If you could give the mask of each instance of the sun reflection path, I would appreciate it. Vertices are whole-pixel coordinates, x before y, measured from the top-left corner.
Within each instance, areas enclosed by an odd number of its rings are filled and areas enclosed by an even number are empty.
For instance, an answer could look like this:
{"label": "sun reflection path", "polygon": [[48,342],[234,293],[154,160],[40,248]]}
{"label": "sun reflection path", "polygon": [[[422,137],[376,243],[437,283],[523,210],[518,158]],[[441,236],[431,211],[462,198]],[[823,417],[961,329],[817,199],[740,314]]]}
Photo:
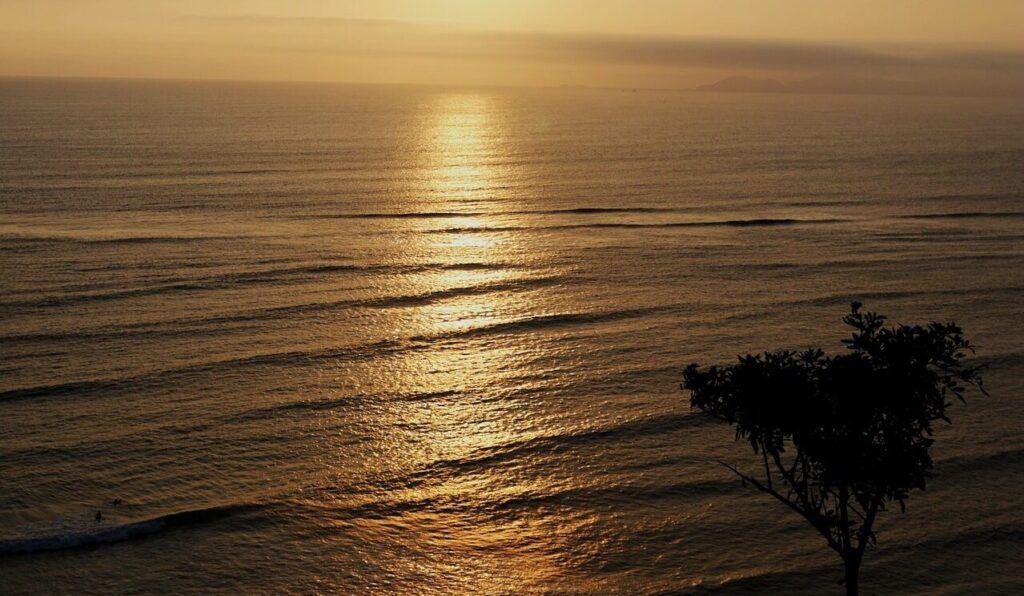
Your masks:
{"label": "sun reflection path", "polygon": [[493,98],[478,94],[443,95],[436,104],[437,123],[430,132],[428,142],[433,146],[432,159],[429,169],[437,199],[447,206],[455,204],[468,204],[482,207],[504,197],[494,195],[498,182],[507,172],[503,172],[500,163],[503,148],[504,135],[498,122]]}
{"label": "sun reflection path", "polygon": [[[433,126],[428,129],[424,140],[427,146],[425,172],[429,179],[429,204],[423,210],[441,213],[473,213],[445,218],[438,233],[438,222],[424,221],[423,248],[432,262],[442,262],[457,268],[438,273],[431,281],[437,288],[481,288],[485,291],[468,292],[457,299],[437,302],[424,307],[420,315],[429,320],[434,334],[439,335],[507,320],[510,315],[509,296],[485,290],[515,280],[523,271],[517,266],[524,250],[522,234],[484,232],[480,229],[499,227],[514,200],[507,192],[506,180],[513,175],[504,159],[506,139],[497,97],[481,93],[455,93],[437,96],[433,109]],[[501,377],[500,364],[488,353],[456,353],[452,350],[438,349],[430,352],[427,364],[432,371],[450,376],[454,387],[486,386]],[[483,264],[483,268],[473,268],[470,264]]]}
{"label": "sun reflection path", "polygon": [[409,222],[415,229],[413,245],[404,247],[426,262],[446,264],[446,269],[424,277],[423,293],[447,294],[447,298],[416,306],[418,320],[434,339],[429,348],[409,355],[402,373],[426,391],[454,391],[452,398],[393,405],[394,426],[410,430],[403,437],[417,468],[435,470],[430,479],[411,488],[403,498],[413,502],[448,504],[438,512],[429,507],[404,519],[410,541],[432,552],[427,557],[435,571],[464,578],[470,591],[486,591],[504,583],[525,585],[558,572],[557,553],[564,551],[565,533],[552,526],[553,520],[512,520],[486,513],[493,505],[522,495],[544,493],[550,481],[517,464],[465,468],[440,466],[438,462],[471,462],[530,440],[539,431],[534,414],[520,402],[506,397],[530,384],[530,363],[537,355],[528,338],[497,335],[484,337],[471,334],[477,328],[508,323],[545,311],[544,304],[535,302],[543,292],[524,291],[531,277],[529,236],[515,229],[526,225],[512,190],[520,167],[510,160],[501,99],[490,94],[464,93],[437,96],[430,125],[425,132],[423,157],[424,197],[416,210],[449,216],[425,218]]}
{"label": "sun reflection path", "polygon": [[[428,148],[424,169],[428,179],[428,205],[423,206],[424,211],[454,214],[442,221],[439,231],[437,221],[424,221],[421,228],[426,243],[422,248],[431,261],[461,267],[440,273],[432,282],[442,287],[467,287],[506,282],[522,272],[516,268],[526,249],[521,235],[491,232],[484,230],[510,225],[508,211],[515,198],[510,195],[508,182],[516,173],[505,158],[507,137],[501,122],[502,113],[493,96],[479,93],[458,93],[438,96],[433,106],[434,118],[424,140]],[[437,333],[486,323],[502,310],[497,294],[482,292],[469,301],[461,300],[456,304],[438,303],[424,309],[423,315],[433,318]],[[488,264],[487,269],[473,269],[470,264]],[[460,311],[463,316],[453,317]]]}

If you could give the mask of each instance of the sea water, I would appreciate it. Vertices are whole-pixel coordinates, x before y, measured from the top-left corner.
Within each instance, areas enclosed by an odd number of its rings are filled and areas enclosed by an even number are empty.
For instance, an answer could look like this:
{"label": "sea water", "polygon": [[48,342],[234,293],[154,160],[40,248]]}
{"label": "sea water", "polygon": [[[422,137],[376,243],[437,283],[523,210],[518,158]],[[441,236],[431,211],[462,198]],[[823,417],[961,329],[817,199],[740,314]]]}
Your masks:
{"label": "sea water", "polygon": [[571,89],[510,90],[367,86],[5,79],[0,84],[0,581],[1,592],[590,593],[840,594],[838,559],[802,520],[739,482],[718,461],[757,466],[730,430],[692,411],[678,381],[689,362],[729,363],[740,353],[814,346],[841,351],[842,317],[852,299],[906,323],[956,320],[976,344],[991,394],[952,407],[953,425],[939,430],[929,489],[881,517],[863,572],[863,590],[875,594],[1002,593],[1024,586],[1024,359],[1024,105],[1004,99],[746,95]]}

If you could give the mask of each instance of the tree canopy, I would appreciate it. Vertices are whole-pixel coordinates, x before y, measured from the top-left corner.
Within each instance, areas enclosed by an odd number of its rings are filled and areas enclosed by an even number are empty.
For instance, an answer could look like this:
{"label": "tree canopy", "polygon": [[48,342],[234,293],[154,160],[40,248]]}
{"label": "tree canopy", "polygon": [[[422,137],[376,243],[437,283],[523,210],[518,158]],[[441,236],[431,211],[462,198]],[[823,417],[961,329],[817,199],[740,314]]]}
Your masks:
{"label": "tree canopy", "polygon": [[735,427],[737,439],[746,439],[761,460],[758,473],[746,473],[729,464],[724,464],[746,482],[788,506],[812,525],[844,560],[847,594],[857,594],[859,569],[866,547],[877,540],[873,528],[877,515],[894,502],[903,510],[911,490],[924,489],[933,463],[930,454],[936,421],[950,421],[946,411],[954,400],[964,401],[968,387],[984,390],[979,366],[968,366],[965,361],[974,348],[955,323],[886,326],[885,316],[863,311],[856,301],[843,320],[853,334],[843,341],[849,351],[830,357],[819,348],[800,352],[786,351],[743,356],[732,366],[701,368],[694,363],[685,370],[683,387],[691,392],[691,405]]}

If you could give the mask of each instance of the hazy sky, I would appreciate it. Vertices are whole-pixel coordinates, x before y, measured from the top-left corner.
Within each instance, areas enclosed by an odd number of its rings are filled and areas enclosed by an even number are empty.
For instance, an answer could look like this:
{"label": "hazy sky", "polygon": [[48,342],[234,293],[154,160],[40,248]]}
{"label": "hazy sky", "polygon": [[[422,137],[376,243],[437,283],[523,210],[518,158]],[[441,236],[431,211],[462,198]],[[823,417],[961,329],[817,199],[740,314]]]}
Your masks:
{"label": "hazy sky", "polygon": [[686,88],[734,74],[792,80],[818,75],[957,82],[997,90],[1024,90],[1024,0],[364,0],[149,0],[1,0],[0,5],[0,75],[106,76],[526,85],[576,84]]}

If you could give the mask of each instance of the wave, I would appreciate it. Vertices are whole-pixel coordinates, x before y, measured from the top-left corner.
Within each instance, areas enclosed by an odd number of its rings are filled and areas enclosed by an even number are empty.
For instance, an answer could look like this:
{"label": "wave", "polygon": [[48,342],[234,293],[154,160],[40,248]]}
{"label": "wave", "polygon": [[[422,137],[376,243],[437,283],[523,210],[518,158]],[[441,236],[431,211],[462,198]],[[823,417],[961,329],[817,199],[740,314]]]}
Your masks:
{"label": "wave", "polygon": [[543,493],[526,493],[505,498],[493,502],[483,508],[502,509],[530,508],[552,504],[561,504],[584,503],[590,505],[596,503],[612,501],[647,502],[691,496],[706,496],[714,494],[727,494],[742,491],[742,485],[731,477],[718,480],[686,481],[648,486],[626,485],[617,485],[589,488],[575,488]]}
{"label": "wave", "polygon": [[303,218],[314,219],[430,219],[468,217],[475,217],[487,215],[497,215],[493,213],[478,212],[437,211],[430,211],[426,212],[379,212],[336,214],[327,215],[313,214],[303,216]]}
{"label": "wave", "polygon": [[[120,289],[105,292],[53,295],[21,300],[14,300],[0,303],[2,307],[41,308],[66,306],[75,304],[142,297],[233,288],[249,285],[281,282],[289,276],[314,275],[341,273],[375,273],[389,275],[411,274],[435,271],[505,271],[517,268],[516,264],[471,262],[446,264],[366,265],[332,264],[277,268],[213,276],[199,277],[192,280],[140,288]],[[347,301],[347,305],[358,305],[359,300]]]}
{"label": "wave", "polygon": [[[525,215],[555,216],[564,215],[591,215],[610,214],[629,215],[685,213],[695,212],[697,208],[679,207],[578,207],[557,209],[533,209],[490,211],[434,211],[412,212],[372,212],[322,215],[316,214],[297,216],[306,219],[427,219],[446,219],[472,217],[495,217]],[[824,223],[839,223],[851,220],[838,218],[819,219],[771,218],[753,218],[703,222],[631,223],[608,222],[578,223],[544,226],[509,226],[450,228],[441,231],[505,231],[538,228],[567,229],[593,227],[693,227],[790,225]],[[982,212],[934,213],[899,215],[901,219],[981,218],[1015,218],[1024,217],[1024,212]],[[787,206],[826,206],[859,205],[870,201],[858,200],[788,202]],[[927,199],[1004,198],[1000,195],[929,197]]]}
{"label": "wave", "polygon": [[962,212],[934,213],[903,215],[899,217],[903,219],[963,219],[982,218],[1005,219],[1021,218],[1024,217],[1024,212],[982,212]]}
{"label": "wave", "polygon": [[179,283],[153,287],[119,290],[97,294],[75,294],[59,296],[51,296],[28,300],[3,302],[0,306],[7,307],[26,307],[33,308],[56,307],[88,302],[113,300],[175,293],[200,291],[212,289],[212,286],[199,283]]}
{"label": "wave", "polygon": [[275,307],[234,315],[203,319],[202,323],[248,322],[277,316],[299,314],[305,312],[355,308],[392,308],[427,305],[450,298],[485,295],[489,293],[516,291],[561,284],[567,282],[568,278],[557,276],[546,276],[452,287],[433,291],[411,294],[384,296],[376,298],[354,299],[326,302],[315,302]]}
{"label": "wave", "polygon": [[23,555],[118,543],[132,539],[148,536],[172,528],[205,523],[236,514],[259,509],[259,505],[245,504],[230,505],[190,510],[172,513],[141,521],[117,526],[104,526],[100,524],[93,530],[74,531],[47,536],[6,540],[0,541],[0,555]]}
{"label": "wave", "polygon": [[[345,518],[387,518],[424,510],[435,512],[487,511],[495,514],[556,504],[625,501],[643,502],[730,493],[743,490],[739,482],[726,475],[716,479],[685,480],[668,484],[639,485],[619,484],[608,486],[575,487],[548,491],[528,491],[510,495],[503,493],[497,498],[469,499],[442,494],[437,496],[407,499],[374,499],[379,495],[392,495],[410,491],[419,496],[422,487],[480,471],[488,473],[495,467],[533,456],[559,454],[586,445],[603,444],[636,437],[648,437],[714,423],[710,418],[695,412],[683,412],[632,420],[619,424],[577,432],[535,437],[475,451],[466,457],[436,461],[427,466],[393,478],[378,479],[345,487],[322,487],[313,489],[309,504]],[[339,509],[333,506],[341,489],[349,496],[370,496],[371,501]],[[665,461],[656,461],[649,464],[653,467],[665,465]],[[320,493],[330,493],[332,498],[322,499]],[[672,462],[678,465],[685,457]]]}
{"label": "wave", "polygon": [[[21,399],[90,395],[105,392],[120,392],[127,389],[153,385],[202,372],[212,372],[250,366],[284,366],[331,360],[354,362],[389,356],[410,351],[434,349],[439,343],[466,341],[485,336],[520,333],[558,327],[575,327],[677,312],[681,306],[670,304],[641,308],[575,313],[559,313],[529,317],[436,334],[387,339],[366,344],[268,353],[221,360],[206,361],[121,378],[85,380],[18,388],[0,392],[0,402]],[[262,311],[197,320],[192,323],[213,325],[231,320],[245,322],[282,314],[341,307],[361,307],[384,308],[426,304],[454,297],[480,295],[488,292],[517,290],[534,285],[561,283],[563,278],[538,278],[531,280],[451,288],[430,293],[331,303],[315,303],[281,307]],[[830,294],[786,302],[790,305],[808,304],[818,306],[848,303],[852,300],[900,299],[930,295],[967,295],[1016,294],[1024,291],[1024,287],[1009,286],[965,289],[901,290]]]}
{"label": "wave", "polygon": [[534,330],[552,327],[608,322],[619,320],[636,318],[675,310],[674,305],[642,308],[578,313],[564,313],[534,316],[430,336],[413,336],[412,341],[428,342],[467,339],[482,335],[490,335]]}
{"label": "wave", "polygon": [[[459,514],[471,511],[475,514],[483,512],[495,516],[514,514],[521,511],[553,506],[579,505],[592,506],[603,503],[616,502],[649,503],[665,499],[677,500],[688,497],[703,497],[734,493],[743,490],[739,482],[731,479],[687,481],[663,485],[644,486],[619,484],[601,487],[579,487],[550,491],[527,491],[491,499],[483,498],[475,499],[460,495],[443,494],[417,498],[376,500],[339,508],[332,506],[328,509],[311,502],[308,506],[320,509],[324,514],[341,519],[385,519],[399,517],[409,513],[429,511],[433,514]],[[324,501],[332,504],[337,502],[336,497]]]}
{"label": "wave", "polygon": [[676,213],[692,211],[692,209],[667,207],[578,207],[576,208],[508,210],[504,211],[437,211],[415,212],[372,212],[324,215],[312,214],[303,217],[315,219],[325,218],[340,219],[437,219],[467,217],[495,217],[521,215],[578,215],[601,214],[635,214]]}
{"label": "wave", "polygon": [[574,432],[540,436],[485,449],[478,450],[469,456],[462,458],[438,461],[417,473],[429,476],[440,469],[452,469],[463,471],[474,468],[486,468],[498,463],[531,454],[542,453],[547,454],[556,453],[572,447],[637,437],[646,437],[714,423],[711,419],[699,412],[687,411],[684,412],[652,416],[631,420],[617,424]]}
{"label": "wave", "polygon": [[113,393],[146,386],[159,386],[168,381],[198,373],[228,370],[250,366],[285,366],[325,360],[340,361],[353,361],[366,360],[420,347],[398,339],[353,346],[327,348],[314,350],[297,350],[254,355],[228,359],[207,361],[130,376],[111,379],[101,379],[42,385],[14,389],[0,392],[0,402],[20,400],[24,399],[90,395],[100,393]]}
{"label": "wave", "polygon": [[948,475],[952,476],[987,471],[998,473],[1007,473],[1006,467],[1016,467],[1024,465],[1024,447],[1018,447],[989,452],[954,456],[936,461],[936,473],[940,475]]}
{"label": "wave", "polygon": [[962,548],[968,546],[985,546],[999,543],[1003,548],[1007,548],[1009,544],[1024,544],[1024,525],[1017,524],[1002,524],[991,527],[987,527],[958,532],[951,535],[937,536],[914,543],[911,548],[917,549],[932,546],[938,551],[945,553],[952,552],[957,552]]}
{"label": "wave", "polygon": [[272,316],[294,314],[304,312],[343,308],[389,308],[430,304],[446,299],[464,296],[474,296],[497,292],[517,291],[560,284],[570,281],[568,277],[556,276],[518,278],[513,280],[489,282],[465,286],[459,286],[419,293],[385,296],[374,298],[352,299],[328,302],[317,302],[274,307],[240,315],[228,315],[215,320],[207,319],[203,322],[218,322],[245,321]]}
{"label": "wave", "polygon": [[[0,402],[23,399],[89,395],[106,392],[119,392],[132,388],[152,385],[196,374],[254,366],[286,366],[321,361],[364,361],[411,351],[433,349],[444,342],[459,342],[486,336],[523,333],[549,328],[582,326],[640,318],[679,311],[680,305],[670,304],[639,308],[602,311],[540,315],[436,334],[386,339],[365,344],[268,353],[221,360],[205,361],[128,377],[85,380],[18,388],[0,392]],[[534,284],[560,283],[558,278],[537,278],[525,286],[520,282],[492,284],[452,288],[424,294],[387,297],[365,301],[347,301],[340,303],[318,303],[271,309],[293,312],[297,310],[314,310],[341,306],[374,307],[396,307],[425,304],[453,297],[478,295],[489,292],[515,290]],[[982,295],[996,293],[1021,293],[1024,287],[1011,286],[968,289],[912,290],[881,291],[826,295],[786,302],[791,305],[808,304],[819,306],[847,303],[851,300],[899,299],[929,295]],[[245,321],[275,313],[262,312],[228,316],[233,319]],[[212,320],[201,320],[205,323],[221,323],[224,316]]]}
{"label": "wave", "polygon": [[558,276],[547,277],[527,278],[510,281],[489,283],[467,286],[460,286],[436,291],[398,296],[391,296],[374,299],[352,301],[348,306],[359,307],[385,308],[426,305],[447,299],[470,296],[476,296],[499,292],[517,291],[566,283],[566,278]]}
{"label": "wave", "polygon": [[834,294],[784,302],[788,305],[806,305],[823,306],[848,304],[853,301],[881,300],[890,299],[901,299],[926,296],[969,296],[975,298],[998,293],[1016,294],[1024,292],[1024,286],[998,286],[996,287],[983,287],[958,289],[896,290],[868,291],[852,293]]}
{"label": "wave", "polygon": [[522,226],[518,225],[502,226],[454,227],[431,230],[427,233],[460,233],[525,231],[540,230],[592,229],[611,228],[626,228],[630,229],[645,228],[674,228],[757,227],[811,225],[831,224],[848,222],[853,220],[836,218],[814,219],[772,218],[757,218],[755,219],[744,219],[709,221],[647,223],[621,222],[602,222]]}
{"label": "wave", "polygon": [[[887,266],[907,267],[912,266],[940,266],[947,267],[951,257],[944,255],[930,256],[875,258],[859,258],[831,259],[818,261],[752,262],[736,262],[714,266],[715,271],[728,271],[733,270],[747,272],[787,271],[791,270],[804,272],[813,271],[833,272],[844,269],[876,269]],[[1021,258],[1011,254],[980,254],[978,255],[958,255],[955,260],[960,263],[990,263],[1000,261],[1015,261]],[[749,316],[759,316],[757,312],[750,311]]]}
{"label": "wave", "polygon": [[94,380],[90,381],[77,381],[44,385],[8,390],[0,392],[0,402],[34,398],[45,398],[79,394],[87,394],[116,388],[124,380]]}
{"label": "wave", "polygon": [[358,484],[345,488],[350,493],[387,494],[396,491],[414,489],[435,481],[443,481],[454,476],[461,476],[479,471],[487,472],[498,466],[537,455],[548,456],[559,454],[588,445],[601,445],[638,437],[648,437],[715,424],[710,418],[700,413],[688,411],[680,413],[667,414],[636,419],[617,424],[580,431],[533,437],[492,447],[478,449],[463,457],[436,461],[426,466],[396,477],[373,480],[364,484]]}
{"label": "wave", "polygon": [[57,235],[5,234],[0,234],[0,240],[28,243],[66,243],[98,245],[139,244],[190,243],[194,242],[243,240],[249,238],[244,236],[224,235],[198,236],[133,236],[101,238],[92,238]]}
{"label": "wave", "polygon": [[624,214],[677,213],[691,211],[692,209],[673,207],[579,207],[575,208],[571,208],[544,210],[524,210],[511,212],[514,214],[536,214],[540,215],[553,214]]}
{"label": "wave", "polygon": [[171,378],[202,372],[211,372],[249,366],[283,366],[320,361],[357,361],[371,359],[408,351],[430,349],[440,342],[465,340],[487,335],[528,331],[547,327],[589,324],[641,317],[675,309],[671,306],[584,313],[572,313],[537,316],[433,335],[420,335],[407,338],[388,339],[361,345],[278,352],[221,360],[209,361],[122,378],[79,381],[20,388],[0,392],[0,402],[24,399],[93,394],[100,392],[121,391],[141,385],[161,383]]}
{"label": "wave", "polygon": [[[247,410],[243,413],[229,417],[225,422],[233,422],[273,418],[292,412],[311,412],[332,410],[363,401],[372,396],[360,394],[331,399],[310,401],[290,402],[272,406]],[[404,393],[385,396],[388,401],[405,402],[431,401],[459,395],[459,391],[451,390],[444,391]]]}
{"label": "wave", "polygon": [[[823,578],[839,576],[838,562],[826,558],[821,561],[798,558],[781,567],[777,559],[772,567],[752,567],[742,572],[706,578],[699,584],[674,590],[670,594],[722,594],[819,593]],[[965,531],[932,532],[927,539],[912,541],[905,540],[887,541],[885,549],[890,552],[911,552],[922,561],[940,559],[952,552],[978,554],[983,549],[997,545],[1001,552],[1018,552],[1020,543],[1024,543],[1024,529],[1018,524],[988,524],[982,527]],[[937,585],[913,586],[921,590],[912,593],[941,594],[956,594],[977,593],[978,584],[973,574],[944,577],[941,585],[944,590],[940,591]],[[907,561],[900,557],[883,557],[873,564],[875,573],[881,578],[896,578],[907,569]],[[1016,593],[1020,577],[1010,576],[987,577],[982,585],[990,589],[982,593]],[[892,580],[876,580],[879,593],[906,593],[893,588]],[[882,590],[883,586],[891,589]]]}
{"label": "wave", "polygon": [[910,197],[902,199],[908,203],[934,201],[969,201],[976,202],[988,200],[1018,200],[1022,195],[1018,192],[1011,192],[1007,193],[970,193],[956,194],[934,195]]}

